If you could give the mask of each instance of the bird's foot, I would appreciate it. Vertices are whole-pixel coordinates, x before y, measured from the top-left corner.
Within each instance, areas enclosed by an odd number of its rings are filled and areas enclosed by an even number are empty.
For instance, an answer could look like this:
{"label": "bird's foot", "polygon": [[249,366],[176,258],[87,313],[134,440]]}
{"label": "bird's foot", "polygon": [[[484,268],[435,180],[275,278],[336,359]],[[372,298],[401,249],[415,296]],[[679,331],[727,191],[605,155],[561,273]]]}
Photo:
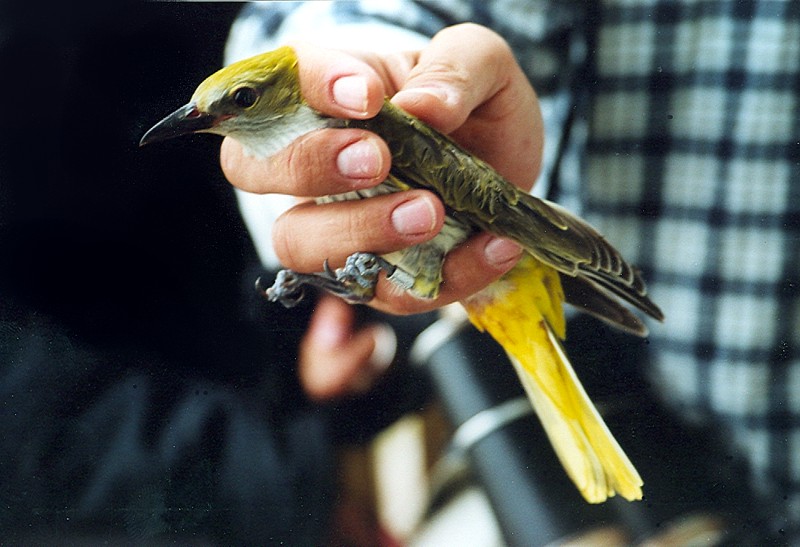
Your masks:
{"label": "bird's foot", "polygon": [[391,276],[397,268],[379,256],[371,253],[356,253],[348,257],[344,266],[333,271],[325,260],[323,272],[304,274],[289,270],[279,270],[275,281],[271,287],[264,289],[260,279],[256,281],[256,289],[264,293],[271,302],[279,302],[288,308],[295,306],[303,299],[306,285],[317,287],[342,298],[351,303],[365,303],[370,301],[374,296],[381,269]]}

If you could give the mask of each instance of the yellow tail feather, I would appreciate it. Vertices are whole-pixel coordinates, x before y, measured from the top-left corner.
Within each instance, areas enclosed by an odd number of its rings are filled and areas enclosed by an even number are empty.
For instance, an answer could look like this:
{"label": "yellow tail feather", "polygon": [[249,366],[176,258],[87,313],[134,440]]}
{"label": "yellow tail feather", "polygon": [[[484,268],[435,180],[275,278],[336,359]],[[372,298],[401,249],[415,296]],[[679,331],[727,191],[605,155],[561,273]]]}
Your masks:
{"label": "yellow tail feather", "polygon": [[641,499],[643,481],[608,429],[580,383],[559,342],[564,330],[562,303],[563,296],[557,271],[527,256],[511,272],[465,303],[470,318],[477,327],[490,333],[506,350],[563,466],[586,500],[592,503],[600,503],[617,493],[629,500]]}

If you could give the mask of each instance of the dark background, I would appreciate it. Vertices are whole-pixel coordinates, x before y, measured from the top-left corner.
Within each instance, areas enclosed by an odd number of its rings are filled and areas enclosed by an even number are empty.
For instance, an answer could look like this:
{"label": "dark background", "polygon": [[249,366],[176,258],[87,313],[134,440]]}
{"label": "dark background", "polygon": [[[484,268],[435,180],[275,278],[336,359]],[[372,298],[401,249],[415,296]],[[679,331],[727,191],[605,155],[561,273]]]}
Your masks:
{"label": "dark background", "polygon": [[324,410],[310,407],[300,391],[294,372],[294,354],[311,306],[289,311],[262,303],[252,287],[259,270],[257,258],[236,210],[232,188],[222,177],[218,162],[219,138],[200,136],[140,149],[137,142],[148,127],[185,102],[201,79],[221,66],[224,41],[239,4],[112,2],[97,4],[1,2],[0,11],[0,355],[0,540],[20,543],[80,540],[90,543],[126,538],[187,538],[232,543],[289,539],[311,543],[324,528],[331,497]]}
{"label": "dark background", "polygon": [[[5,297],[35,308],[71,326],[92,342],[111,344],[136,337],[167,353],[180,346],[181,358],[197,364],[232,349],[226,340],[201,336],[204,322],[233,320],[230,297],[252,251],[244,229],[234,212],[232,190],[219,173],[218,139],[202,135],[139,150],[137,141],[148,127],[188,99],[197,83],[221,65],[224,40],[239,4],[141,3],[109,3],[102,5],[6,4],[0,22],[0,62],[4,82],[0,87],[3,132],[0,152],[0,280]],[[187,272],[199,264],[209,267]]]}

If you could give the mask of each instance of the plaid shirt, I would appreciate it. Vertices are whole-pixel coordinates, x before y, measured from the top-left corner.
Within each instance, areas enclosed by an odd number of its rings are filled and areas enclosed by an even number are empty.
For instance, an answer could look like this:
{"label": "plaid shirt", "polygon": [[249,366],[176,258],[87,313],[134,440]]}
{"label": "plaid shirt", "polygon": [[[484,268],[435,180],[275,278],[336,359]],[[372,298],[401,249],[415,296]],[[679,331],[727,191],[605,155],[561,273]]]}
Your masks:
{"label": "plaid shirt", "polygon": [[[652,381],[682,414],[713,420],[727,428],[734,443],[749,459],[758,486],[782,500],[794,523],[800,520],[800,268],[800,2],[746,0],[547,2],[441,0],[418,2],[277,3],[245,9],[232,34],[229,53],[239,57],[274,46],[287,33],[313,38],[326,29],[357,25],[408,29],[418,36],[430,36],[447,25],[468,20],[489,26],[505,37],[542,98],[547,138],[546,164],[539,188],[548,188],[554,198],[591,221],[632,261],[643,269],[653,297],[668,317],[664,325],[651,325]],[[387,37],[364,45],[386,44]]]}

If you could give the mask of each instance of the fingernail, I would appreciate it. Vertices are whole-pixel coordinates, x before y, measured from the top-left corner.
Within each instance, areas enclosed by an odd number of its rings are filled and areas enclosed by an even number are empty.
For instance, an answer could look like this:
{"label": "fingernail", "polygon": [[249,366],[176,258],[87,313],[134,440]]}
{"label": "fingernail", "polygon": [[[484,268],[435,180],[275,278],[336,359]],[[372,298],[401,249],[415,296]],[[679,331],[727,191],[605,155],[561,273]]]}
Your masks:
{"label": "fingernail", "polygon": [[364,178],[373,178],[379,175],[382,167],[382,163],[380,151],[375,143],[370,139],[364,139],[351,144],[344,148],[339,154],[337,158],[337,168],[341,174],[346,177],[359,179]]}
{"label": "fingernail", "polygon": [[427,96],[432,96],[444,103],[447,103],[451,95],[445,88],[435,87],[419,87],[417,88],[413,88],[405,89],[397,93],[394,98],[402,97],[402,101],[418,101],[420,96],[426,95]]}
{"label": "fingernail", "polygon": [[352,76],[345,76],[338,79],[333,83],[332,90],[334,101],[339,105],[347,109],[352,110],[358,113],[366,113],[367,107],[367,82],[365,78],[361,76],[354,75]]}
{"label": "fingernail", "polygon": [[486,245],[484,249],[484,254],[487,260],[491,265],[499,267],[507,265],[509,262],[517,260],[521,254],[522,250],[518,244],[510,240],[502,238],[492,238]]}
{"label": "fingernail", "polygon": [[391,220],[393,225],[398,232],[405,235],[419,235],[427,233],[434,229],[436,221],[435,210],[429,200],[421,197],[403,203],[394,209],[391,215]]}

